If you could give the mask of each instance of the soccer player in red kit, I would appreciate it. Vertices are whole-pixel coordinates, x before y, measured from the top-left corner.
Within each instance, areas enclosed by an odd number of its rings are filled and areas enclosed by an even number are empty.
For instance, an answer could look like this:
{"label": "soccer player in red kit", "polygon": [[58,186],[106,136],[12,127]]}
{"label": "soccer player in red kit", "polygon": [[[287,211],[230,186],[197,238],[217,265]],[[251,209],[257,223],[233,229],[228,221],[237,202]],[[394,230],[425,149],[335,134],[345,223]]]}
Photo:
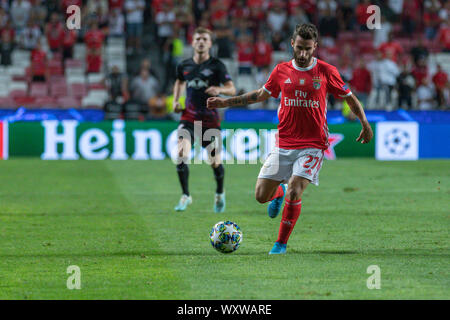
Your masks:
{"label": "soccer player in red kit", "polygon": [[[278,111],[279,123],[276,145],[269,155],[260,171],[255,188],[255,196],[257,201],[261,203],[271,201],[268,207],[268,213],[271,218],[275,218],[279,213],[284,199],[286,199],[280,224],[278,238],[269,254],[286,254],[286,244],[300,214],[302,204],[301,200],[303,192],[310,183],[318,185],[318,177],[325,151],[329,147],[326,114],[328,94],[336,95],[344,99],[361,122],[362,129],[356,141],[367,143],[372,139],[373,133],[360,103],[342,80],[336,68],[314,57],[313,53],[317,47],[318,32],[316,27],[311,24],[303,24],[296,27],[291,40],[294,54],[294,58],[290,61],[281,63],[276,66],[265,85],[259,89],[246,94],[226,99],[218,97],[212,97],[207,100],[207,107],[211,109],[250,104],[264,101],[271,96],[276,98],[281,94],[281,102]],[[287,190],[284,184],[288,180]]]}

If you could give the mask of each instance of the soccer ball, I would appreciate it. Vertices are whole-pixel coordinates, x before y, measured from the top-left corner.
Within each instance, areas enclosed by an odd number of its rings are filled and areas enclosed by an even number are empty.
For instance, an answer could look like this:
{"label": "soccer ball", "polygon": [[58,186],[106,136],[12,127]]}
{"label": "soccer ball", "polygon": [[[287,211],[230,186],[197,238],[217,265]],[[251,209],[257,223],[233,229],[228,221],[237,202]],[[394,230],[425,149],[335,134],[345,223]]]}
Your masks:
{"label": "soccer ball", "polygon": [[236,251],[239,247],[242,241],[242,232],[240,228],[236,223],[229,221],[221,221],[214,225],[210,233],[210,241],[212,246],[218,251],[222,253],[230,253]]}

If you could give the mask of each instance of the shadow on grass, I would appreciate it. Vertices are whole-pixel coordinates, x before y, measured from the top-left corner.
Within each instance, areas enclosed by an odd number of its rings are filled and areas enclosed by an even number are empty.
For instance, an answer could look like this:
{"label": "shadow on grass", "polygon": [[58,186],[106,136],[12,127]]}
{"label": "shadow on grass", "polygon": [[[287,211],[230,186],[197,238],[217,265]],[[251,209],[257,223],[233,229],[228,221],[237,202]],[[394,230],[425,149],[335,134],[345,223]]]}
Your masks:
{"label": "shadow on grass", "polygon": [[300,251],[294,250],[291,252],[301,254],[315,254],[334,255],[339,255],[358,254],[362,254],[364,253],[360,251],[342,250],[325,250],[305,251]]}
{"label": "shadow on grass", "polygon": [[[239,251],[228,254],[223,254],[212,250],[193,250],[180,252],[176,251],[162,251],[164,250],[152,251],[145,250],[139,251],[134,250],[132,251],[103,252],[63,253],[58,252],[48,253],[34,253],[10,254],[0,254],[0,259],[17,258],[84,258],[102,258],[125,257],[132,257],[144,260],[152,257],[169,256],[175,256],[220,257],[243,256],[268,256],[268,251]],[[450,254],[448,250],[444,249],[429,250],[407,249],[386,249],[364,250],[359,251],[355,250],[294,250],[288,250],[286,256],[336,255],[334,256],[345,255],[376,256],[406,256],[417,257],[421,256],[426,257],[441,257],[450,258]]]}

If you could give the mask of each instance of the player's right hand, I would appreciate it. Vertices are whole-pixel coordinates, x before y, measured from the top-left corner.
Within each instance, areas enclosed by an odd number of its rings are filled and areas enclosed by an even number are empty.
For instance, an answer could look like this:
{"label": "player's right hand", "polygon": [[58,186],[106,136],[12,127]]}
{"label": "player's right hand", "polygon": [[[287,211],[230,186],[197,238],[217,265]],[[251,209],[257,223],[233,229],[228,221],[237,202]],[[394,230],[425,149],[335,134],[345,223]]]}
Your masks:
{"label": "player's right hand", "polygon": [[182,111],[183,109],[182,105],[178,102],[174,102],[173,105],[173,109],[175,113],[178,113]]}
{"label": "player's right hand", "polygon": [[207,99],[207,108],[210,109],[222,108],[227,107],[226,103],[224,98],[216,97],[211,97]]}

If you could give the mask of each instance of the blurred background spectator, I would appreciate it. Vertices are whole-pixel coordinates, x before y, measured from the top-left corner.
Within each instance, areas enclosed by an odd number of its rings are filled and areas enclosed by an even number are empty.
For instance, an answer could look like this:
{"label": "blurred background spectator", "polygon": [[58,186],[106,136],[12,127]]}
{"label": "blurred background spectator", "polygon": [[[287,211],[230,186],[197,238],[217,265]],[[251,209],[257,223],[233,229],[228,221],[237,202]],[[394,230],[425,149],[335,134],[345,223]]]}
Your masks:
{"label": "blurred background spectator", "polygon": [[449,87],[448,76],[442,69],[441,65],[437,65],[437,72],[433,75],[432,80],[433,83],[435,87],[437,96],[437,104],[440,108],[444,108],[445,106],[446,97],[445,95],[449,93],[444,91]]}
{"label": "blurred background spectator", "polygon": [[11,4],[10,11],[10,15],[14,28],[17,33],[19,33],[25,28],[30,17],[31,11],[31,5],[29,1],[23,0],[13,0]]}
{"label": "blurred background spectator", "polygon": [[12,42],[11,35],[9,32],[2,32],[1,35],[0,51],[1,57],[0,64],[4,66],[8,66],[12,64],[11,54],[12,54],[14,47],[14,43]]}
{"label": "blurred background spectator", "polygon": [[[290,37],[296,24],[310,22],[320,29],[317,57],[337,67],[343,78],[369,109],[449,109],[450,35],[449,19],[450,1],[438,0],[165,0],[0,0],[0,67],[5,83],[0,84],[9,93],[9,83],[24,89],[24,93],[30,103],[26,107],[58,107],[102,108],[107,104],[114,107],[113,117],[129,117],[135,119],[166,119],[171,110],[167,103],[171,96],[176,63],[192,56],[191,42],[193,30],[199,25],[211,28],[214,33],[214,44],[211,54],[222,59],[241,93],[263,85],[276,63],[292,59]],[[71,14],[65,11],[72,5],[81,6],[82,22],[80,30],[68,30],[64,21]],[[366,23],[371,13],[367,13],[368,6],[374,4],[381,8],[381,29],[368,29]],[[251,107],[276,109],[279,103],[275,98]],[[329,108],[343,108],[342,100],[330,96]],[[0,107],[15,107],[23,105],[23,99],[18,99],[15,105],[2,105],[0,96]]]}
{"label": "blurred background spectator", "polygon": [[434,88],[431,84],[427,78],[423,78],[417,89],[418,110],[430,110],[435,106],[434,93],[435,95]]}
{"label": "blurred background spectator", "polygon": [[31,56],[31,69],[32,81],[41,82],[45,82],[47,77],[47,55],[46,51],[42,48],[40,41],[36,45],[35,49],[32,51]]}
{"label": "blurred background spectator", "polygon": [[148,103],[149,109],[147,118],[151,120],[165,120],[169,119],[168,117],[166,105],[166,96],[163,91],[162,93],[161,91],[154,96],[150,98]]}
{"label": "blurred background spectator", "polygon": [[144,106],[148,106],[149,100],[156,95],[159,91],[159,87],[158,82],[156,78],[150,75],[149,71],[145,68],[141,68],[139,76],[135,77],[131,84],[130,90],[131,92],[131,99],[136,102]]}
{"label": "blurred background spectator", "polygon": [[350,82],[353,91],[364,106],[366,106],[369,95],[372,89],[372,78],[370,72],[366,66],[366,62],[362,59],[360,59],[357,66],[353,71]]}
{"label": "blurred background spectator", "polygon": [[397,78],[398,102],[398,107],[405,109],[412,109],[412,98],[415,87],[415,80],[413,76],[409,71],[406,65],[405,65],[402,70],[400,74]]}
{"label": "blurred background spectator", "polygon": [[127,28],[128,53],[133,51],[140,52],[141,46],[141,40],[143,32],[144,14],[145,6],[145,2],[142,0],[125,0],[125,8]]}
{"label": "blurred background spectator", "polygon": [[123,73],[120,70],[117,66],[113,66],[110,73],[107,77],[105,83],[109,93],[109,100],[120,103],[127,102],[130,97],[128,89],[128,77]]}

